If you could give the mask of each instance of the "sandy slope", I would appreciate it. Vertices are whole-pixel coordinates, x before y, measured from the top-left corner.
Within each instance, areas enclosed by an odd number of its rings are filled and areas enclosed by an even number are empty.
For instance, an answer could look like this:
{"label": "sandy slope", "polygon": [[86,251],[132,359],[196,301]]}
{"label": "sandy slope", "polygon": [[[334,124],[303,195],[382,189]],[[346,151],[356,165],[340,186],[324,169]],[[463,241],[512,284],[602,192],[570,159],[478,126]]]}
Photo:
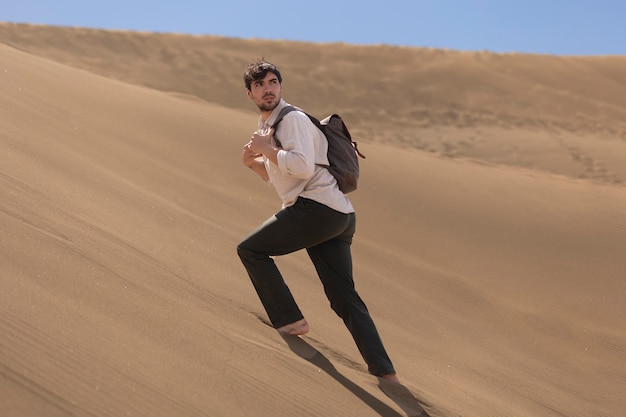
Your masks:
{"label": "sandy slope", "polygon": [[[376,379],[368,375],[345,328],[330,311],[310,263],[300,254],[278,260],[314,330],[301,340],[283,340],[263,322],[265,315],[233,250],[239,238],[278,207],[274,193],[239,164],[240,149],[257,122],[253,112],[132,85],[55,63],[0,44],[0,416],[402,416],[412,414],[382,392]],[[360,219],[354,250],[358,289],[366,299],[405,385],[434,416],[619,416],[626,407],[626,330],[623,323],[626,312],[626,190],[621,186],[550,174],[529,164],[477,163],[497,148],[487,146],[472,159],[452,159],[435,154],[372,142],[362,145],[366,155],[361,189],[352,196]],[[587,133],[560,129],[558,135],[568,144],[584,141],[587,151],[613,155]],[[560,166],[560,154],[540,153],[546,165]],[[486,135],[501,136],[498,126],[482,127]],[[423,129],[424,134],[436,136],[438,128]],[[538,129],[537,135],[552,134],[550,129]]]}

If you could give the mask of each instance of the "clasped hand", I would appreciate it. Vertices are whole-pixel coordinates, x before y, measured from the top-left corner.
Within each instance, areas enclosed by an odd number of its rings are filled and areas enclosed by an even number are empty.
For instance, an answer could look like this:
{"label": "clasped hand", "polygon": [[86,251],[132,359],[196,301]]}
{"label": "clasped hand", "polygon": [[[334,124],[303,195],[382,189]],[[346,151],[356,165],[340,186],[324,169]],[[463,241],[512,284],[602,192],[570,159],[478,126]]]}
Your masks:
{"label": "clasped hand", "polygon": [[273,127],[268,134],[264,135],[255,132],[252,136],[249,142],[244,146],[243,153],[243,162],[245,165],[249,165],[257,158],[263,155],[267,150],[272,148],[272,138],[274,131]]}
{"label": "clasped hand", "polygon": [[249,143],[247,144],[252,152],[259,154],[264,154],[272,145],[272,138],[274,133],[274,129],[271,129],[269,133],[265,135],[260,134],[256,131],[251,138]]}

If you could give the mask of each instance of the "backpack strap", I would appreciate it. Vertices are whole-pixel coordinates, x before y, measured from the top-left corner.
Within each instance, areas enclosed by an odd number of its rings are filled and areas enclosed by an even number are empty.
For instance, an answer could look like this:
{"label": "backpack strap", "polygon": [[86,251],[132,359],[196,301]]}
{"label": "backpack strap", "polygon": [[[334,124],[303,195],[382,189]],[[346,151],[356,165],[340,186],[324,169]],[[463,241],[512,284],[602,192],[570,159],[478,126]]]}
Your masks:
{"label": "backpack strap", "polygon": [[[293,111],[299,110],[304,113],[319,130],[326,136],[323,126],[333,117],[340,118],[337,114],[333,114],[324,120],[324,125],[318,119],[311,115],[301,109],[294,106],[285,106],[279,113],[277,117],[272,126],[274,129],[274,139],[278,145],[282,148],[282,146],[280,142],[276,136],[276,129],[278,125],[282,120],[284,116]],[[358,149],[357,142],[353,141],[349,132],[345,126],[343,125],[344,133],[352,143],[355,151],[358,156],[364,159],[366,158]]]}
{"label": "backpack strap", "polygon": [[277,126],[282,120],[285,115],[293,111],[298,110],[300,110],[293,106],[287,106],[282,109],[281,110],[278,115],[272,126],[275,130]]}
{"label": "backpack strap", "polygon": [[275,130],[277,126],[282,120],[284,116],[293,111],[300,111],[305,114],[317,128],[323,131],[321,122],[318,119],[299,108],[294,106],[286,106],[280,111],[275,121],[272,126]]}
{"label": "backpack strap", "polygon": [[277,125],[281,122],[284,116],[293,111],[300,111],[306,115],[317,128],[324,132],[322,124],[318,119],[299,108],[294,106],[286,106],[280,111],[277,117],[272,126],[276,130]]}
{"label": "backpack strap", "polygon": [[[272,125],[272,127],[274,130],[274,139],[278,146],[282,147],[282,145],[276,135],[276,129],[278,125],[282,120],[284,116],[293,111],[299,110],[302,111],[302,110],[294,106],[285,106],[279,113],[276,119]],[[317,124],[318,128],[320,127],[319,122],[318,120]],[[307,116],[309,115],[303,111],[303,113],[307,114]],[[310,119],[312,117],[310,116],[309,116]]]}

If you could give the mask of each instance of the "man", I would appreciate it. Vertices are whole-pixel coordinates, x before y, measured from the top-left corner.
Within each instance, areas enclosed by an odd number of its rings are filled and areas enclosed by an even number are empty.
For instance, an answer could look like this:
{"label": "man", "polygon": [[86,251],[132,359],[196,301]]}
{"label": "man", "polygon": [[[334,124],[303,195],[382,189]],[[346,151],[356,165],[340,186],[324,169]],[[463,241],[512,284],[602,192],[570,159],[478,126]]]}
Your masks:
{"label": "man", "polygon": [[258,61],[249,65],[244,75],[247,96],[261,110],[258,129],[243,149],[242,162],[262,178],[272,184],[282,201],[282,209],[247,236],[237,247],[238,254],[274,327],[284,335],[303,335],[309,331],[309,325],[303,316],[272,257],[306,249],[316,269],[332,308],[344,321],[372,374],[394,382],[399,382],[394,369],[367,308],[355,289],[352,273],[351,243],[355,229],[355,214],[351,202],[339,189],[335,179],[323,165],[328,165],[327,153],[328,143],[323,134],[302,111],[292,111],[285,116],[275,132],[272,126],[282,108],[289,105],[282,99],[282,77],[278,68],[269,62]]}

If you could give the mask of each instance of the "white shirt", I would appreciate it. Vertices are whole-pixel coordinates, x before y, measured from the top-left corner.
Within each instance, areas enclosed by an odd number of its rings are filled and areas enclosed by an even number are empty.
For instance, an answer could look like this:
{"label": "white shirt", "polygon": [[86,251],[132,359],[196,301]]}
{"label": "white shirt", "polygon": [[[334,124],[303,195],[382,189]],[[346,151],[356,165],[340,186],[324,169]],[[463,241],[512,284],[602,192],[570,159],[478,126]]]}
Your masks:
{"label": "white shirt", "polygon": [[[324,135],[310,120],[307,115],[300,111],[293,111],[285,115],[274,135],[281,145],[277,156],[278,166],[264,156],[263,158],[270,182],[273,185],[282,201],[283,208],[293,205],[299,196],[316,201],[342,213],[352,213],[354,209],[349,199],[338,187],[336,180],[325,167],[318,165],[328,165],[327,153],[328,149],[328,142]],[[282,98],[280,102],[272,112],[265,123],[261,117],[259,123],[259,134],[268,134],[281,109],[289,105]]]}

